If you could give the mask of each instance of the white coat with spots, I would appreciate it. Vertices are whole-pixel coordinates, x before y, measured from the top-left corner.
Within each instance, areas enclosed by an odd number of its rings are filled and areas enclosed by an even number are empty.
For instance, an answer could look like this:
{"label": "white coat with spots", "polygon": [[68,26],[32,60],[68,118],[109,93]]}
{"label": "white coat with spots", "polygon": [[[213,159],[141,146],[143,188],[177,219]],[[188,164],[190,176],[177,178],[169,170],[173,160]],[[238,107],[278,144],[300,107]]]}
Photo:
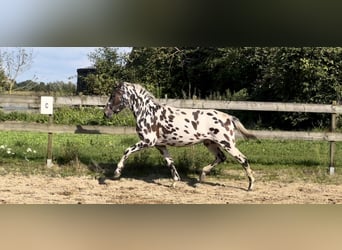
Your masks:
{"label": "white coat with spots", "polygon": [[203,168],[201,173],[200,180],[203,181],[212,168],[226,159],[225,155],[221,149],[223,149],[230,154],[242,165],[246,172],[249,181],[248,190],[252,190],[254,181],[253,175],[247,159],[235,146],[235,129],[239,130],[245,138],[256,138],[241,123],[237,118],[219,111],[210,109],[183,109],[161,104],[155,99],[153,95],[146,90],[141,85],[124,82],[119,84],[114,90],[107,103],[104,112],[105,116],[109,118],[115,113],[119,112],[126,107],[132,110],[136,121],[136,130],[141,140],[131,147],[127,148],[117,166],[114,177],[119,178],[125,162],[129,155],[144,148],[151,147],[156,147],[164,157],[171,172],[174,182],[179,181],[180,177],[168,152],[166,146],[184,146],[196,144],[202,142],[215,156],[215,161]]}

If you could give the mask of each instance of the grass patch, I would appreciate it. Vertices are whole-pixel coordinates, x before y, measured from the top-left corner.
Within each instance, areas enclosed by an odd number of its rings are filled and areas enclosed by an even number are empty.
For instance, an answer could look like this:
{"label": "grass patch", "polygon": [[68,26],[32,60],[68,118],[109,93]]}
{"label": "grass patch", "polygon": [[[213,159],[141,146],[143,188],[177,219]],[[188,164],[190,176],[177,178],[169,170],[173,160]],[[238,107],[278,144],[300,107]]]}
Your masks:
{"label": "grass patch", "polygon": [[[111,176],[117,164],[126,148],[138,141],[138,137],[134,135],[98,135],[76,134],[53,134],[53,161],[56,167],[50,168],[45,167],[47,142],[47,134],[30,132],[14,132],[0,131],[0,174],[14,173],[31,174],[43,174],[53,176],[88,175],[102,175]],[[341,184],[342,172],[342,143],[336,143],[335,168],[336,173],[333,177],[327,174],[329,162],[329,142],[299,141],[263,140],[259,143],[255,141],[238,140],[237,147],[247,156],[256,175],[258,181],[266,181],[277,180],[287,182],[298,180]],[[141,177],[153,174],[163,177],[170,178],[170,172],[158,150],[154,149],[146,149],[129,156],[122,176],[131,177]],[[210,152],[202,145],[196,145],[183,148],[169,147],[170,153],[173,157],[177,168],[182,176],[193,176],[214,159]],[[241,167],[232,157],[228,156],[226,162],[214,168],[211,174],[217,178],[246,179],[245,175]]]}

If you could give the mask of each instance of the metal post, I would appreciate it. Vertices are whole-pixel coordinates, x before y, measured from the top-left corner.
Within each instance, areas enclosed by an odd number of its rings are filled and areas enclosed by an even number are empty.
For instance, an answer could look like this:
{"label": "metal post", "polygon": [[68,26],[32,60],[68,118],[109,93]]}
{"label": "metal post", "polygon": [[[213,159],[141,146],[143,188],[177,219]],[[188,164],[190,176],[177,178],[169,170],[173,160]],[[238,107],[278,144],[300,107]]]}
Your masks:
{"label": "metal post", "polygon": [[[335,141],[330,141],[330,161],[329,170],[329,174],[332,175],[335,173],[334,159],[335,149]],[[331,127],[330,132],[335,132],[336,128],[336,113],[332,113],[331,120]],[[336,105],[337,104],[336,101],[333,101],[332,105]]]}

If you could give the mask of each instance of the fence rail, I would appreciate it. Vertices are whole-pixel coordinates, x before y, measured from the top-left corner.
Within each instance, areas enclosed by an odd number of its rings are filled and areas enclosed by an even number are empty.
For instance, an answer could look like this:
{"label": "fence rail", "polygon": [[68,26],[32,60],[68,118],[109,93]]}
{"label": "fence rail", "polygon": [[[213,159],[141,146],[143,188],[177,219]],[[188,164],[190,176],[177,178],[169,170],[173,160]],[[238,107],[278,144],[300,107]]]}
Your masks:
{"label": "fence rail", "polygon": [[[11,95],[0,95],[0,109],[6,112],[16,111],[15,110],[31,112],[39,112],[40,104],[40,96],[33,96]],[[69,106],[104,106],[109,97],[105,96],[68,96],[66,97],[54,97],[54,107]]]}
{"label": "fence rail", "polygon": [[237,110],[260,111],[266,111],[289,112],[297,112],[320,113],[335,113],[339,114],[342,113],[342,106],[326,104],[315,104],[293,103],[269,102],[262,102],[240,101],[225,101],[203,100],[192,100],[170,99],[161,99],[161,103],[165,103],[169,105],[177,107],[190,108],[207,108],[229,110]]}
{"label": "fence rail", "polygon": [[[263,111],[292,112],[324,113],[329,113],[342,114],[342,106],[329,104],[318,104],[296,103],[270,102],[233,101],[202,100],[194,99],[169,99],[165,98],[159,100],[160,103],[167,104],[175,107],[184,108],[204,108],[211,109],[234,110]],[[27,111],[31,110],[38,110],[40,106],[40,96],[3,95],[0,95],[0,109],[7,110],[22,110],[26,107]],[[69,106],[96,106],[103,107],[106,103],[109,97],[105,96],[70,96],[66,97],[54,97],[54,107]]]}
{"label": "fence rail", "polygon": [[[82,125],[75,125],[39,124],[35,123],[15,122],[10,122],[0,122],[0,131],[11,131],[34,132],[42,132],[58,134],[61,133],[92,134],[107,134],[111,135],[122,134],[136,134],[135,127],[114,126],[104,126]],[[291,131],[273,131],[253,130],[249,130],[254,134],[260,139],[275,139],[298,140],[323,141],[342,141],[342,133],[324,132],[313,132]],[[237,134],[238,137],[242,137],[238,132]]]}

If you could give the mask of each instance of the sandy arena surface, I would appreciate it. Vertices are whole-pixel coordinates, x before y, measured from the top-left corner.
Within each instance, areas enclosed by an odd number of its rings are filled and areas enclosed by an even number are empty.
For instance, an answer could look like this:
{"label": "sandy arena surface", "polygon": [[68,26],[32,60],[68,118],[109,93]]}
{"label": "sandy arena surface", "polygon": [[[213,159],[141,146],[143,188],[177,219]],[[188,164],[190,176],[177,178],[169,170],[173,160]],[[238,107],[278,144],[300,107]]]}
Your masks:
{"label": "sandy arena surface", "polygon": [[0,204],[111,204],[244,204],[248,203],[253,204],[276,204],[280,203],[289,204],[329,204],[342,203],[342,185],[333,185],[314,183],[297,182],[295,183],[283,183],[274,181],[264,182],[255,182],[255,189],[251,192],[246,192],[247,180],[231,180],[208,178],[206,183],[199,184],[194,180],[184,180],[178,183],[175,188],[170,187],[171,183],[170,179],[151,176],[138,179],[136,178],[122,178],[116,181],[110,180],[105,180],[103,184],[99,184],[99,180],[89,176],[60,178],[35,175],[34,176],[10,175],[0,176]]}

